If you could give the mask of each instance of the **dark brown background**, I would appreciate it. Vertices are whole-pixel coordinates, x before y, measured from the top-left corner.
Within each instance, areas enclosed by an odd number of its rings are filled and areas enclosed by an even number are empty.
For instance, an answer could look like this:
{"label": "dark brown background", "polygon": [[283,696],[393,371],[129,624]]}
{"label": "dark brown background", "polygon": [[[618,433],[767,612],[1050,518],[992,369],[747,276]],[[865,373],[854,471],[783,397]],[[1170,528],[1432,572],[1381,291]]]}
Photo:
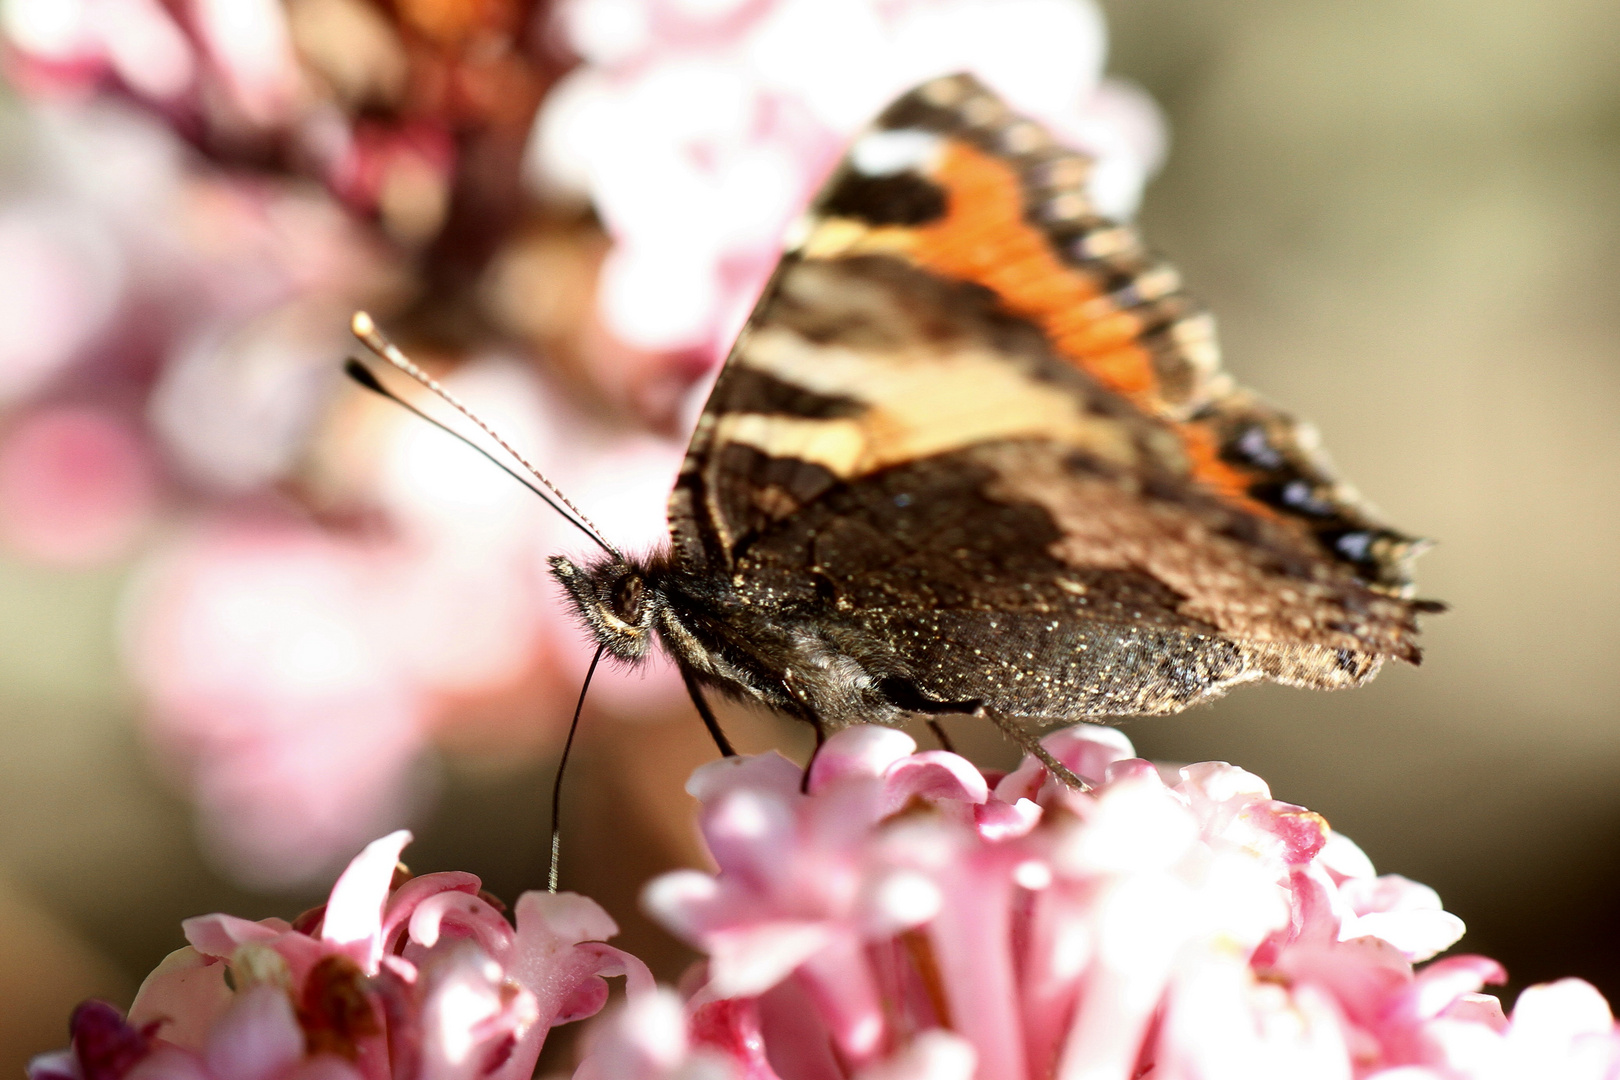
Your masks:
{"label": "dark brown background", "polygon": [[[1362,844],[1380,868],[1430,883],[1470,927],[1461,947],[1504,959],[1517,985],[1575,973],[1620,996],[1620,573],[1620,223],[1620,7],[1599,0],[1390,2],[1109,2],[1115,71],[1141,81],[1163,105],[1173,130],[1170,163],[1147,197],[1143,226],[1220,318],[1230,367],[1246,382],[1316,420],[1341,467],[1400,525],[1442,541],[1421,565],[1423,593],[1452,602],[1453,613],[1428,621],[1425,667],[1387,671],[1371,688],[1342,696],[1248,688],[1212,710],[1128,727],[1142,752],[1169,759],[1227,758],[1267,777],[1278,796],[1313,807]],[[179,942],[178,919],[210,910],[291,915],[314,897],[245,895],[212,874],[196,851],[186,811],[154,773],[133,729],[134,701],[115,671],[113,636],[123,569],[67,576],[7,563],[0,565],[0,1066],[10,1076],[28,1053],[62,1043],[69,1004],[90,991],[127,999],[140,975]],[[691,856],[681,780],[707,753],[696,718],[596,725],[571,782],[568,884],[597,896],[627,925],[624,942],[674,973],[682,955],[634,916],[634,887],[654,869]],[[472,869],[507,898],[542,881],[542,794],[550,766],[458,760],[443,764],[443,797],[409,856],[415,870]],[[741,721],[743,746],[803,745],[797,734],[761,718]],[[1006,752],[982,739],[983,757]]]}

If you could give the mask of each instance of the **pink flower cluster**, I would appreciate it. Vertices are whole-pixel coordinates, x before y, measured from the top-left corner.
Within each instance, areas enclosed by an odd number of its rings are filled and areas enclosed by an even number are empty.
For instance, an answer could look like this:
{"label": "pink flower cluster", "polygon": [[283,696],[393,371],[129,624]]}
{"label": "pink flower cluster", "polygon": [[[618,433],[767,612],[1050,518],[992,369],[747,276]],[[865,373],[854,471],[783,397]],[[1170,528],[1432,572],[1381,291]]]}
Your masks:
{"label": "pink flower cluster", "polygon": [[[129,99],[161,116],[214,155],[249,158],[280,141],[298,168],[319,178],[350,207],[365,212],[380,211],[398,240],[426,240],[442,218],[442,189],[451,182],[456,162],[452,134],[423,108],[402,122],[379,123],[352,116],[363,107],[396,109],[409,93],[411,35],[368,5],[339,0],[297,4],[260,0],[9,0],[0,10],[0,54],[11,80],[32,94],[69,99],[94,92]],[[400,214],[401,190],[430,193],[412,213]]]}
{"label": "pink flower cluster", "polygon": [[985,774],[952,752],[919,752],[904,733],[870,726],[838,733],[818,755],[803,795],[800,769],[774,753],[704,765],[689,782],[717,874],[680,870],[651,882],[643,902],[656,917],[706,954],[677,992],[656,987],[642,962],[603,943],[617,928],[593,901],[571,894],[525,893],[510,924],[466,873],[398,879],[396,858],[409,837],[401,831],[371,844],[339,879],[327,904],[292,923],[212,915],[185,923],[189,941],[146,979],[127,1019],[92,1001],[74,1013],[72,1048],[35,1059],[30,1080],[518,1080],[530,1076],[550,1027],[598,1013],[609,996],[602,976],[627,975],[625,1002],[596,1030],[573,1080],[1615,1080],[1620,1077],[1620,1032],[1603,997],[1576,978],[1524,990],[1510,1018],[1483,988],[1505,974],[1491,959],[1458,955],[1413,968],[1456,942],[1463,928],[1429,889],[1395,875],[1376,876],[1365,855],[1313,812],[1272,799],[1260,778],[1222,762],[1191,765],[1172,775],[1139,758],[1117,731],[1082,725],[1047,737],[1046,748],[1095,786],[1083,795],[1055,783],[1033,757],[1008,776]]}
{"label": "pink flower cluster", "polygon": [[[424,759],[436,741],[541,754],[566,716],[589,655],[543,569],[558,545],[554,516],[480,459],[392,406],[361,403],[339,374],[355,307],[394,312],[440,270],[440,247],[497,251],[517,224],[521,148],[550,67],[565,62],[541,42],[545,3],[378,4],[362,0],[5,0],[0,3],[0,68],[24,108],[6,146],[17,168],[0,201],[0,548],[66,569],[136,559],[122,627],[125,663],[144,704],[143,733],[158,760],[194,801],[203,846],[221,870],[254,887],[321,879],[364,841],[399,824],[431,795]],[[473,340],[474,359],[446,379],[548,466],[581,424],[566,400],[542,386],[532,357]],[[613,534],[624,545],[663,534],[661,507],[681,449],[638,444],[585,451],[583,435],[572,443],[590,467],[562,477],[583,504],[630,486],[614,470],[662,490],[635,502],[652,522]],[[677,690],[672,680],[610,680],[639,703]],[[475,222],[449,213],[458,183],[477,190]],[[485,702],[553,683],[540,708]]]}
{"label": "pink flower cluster", "polygon": [[220,914],[186,921],[188,945],[172,954],[145,980],[126,1020],[102,1002],[86,1002],[73,1014],[71,1048],[36,1058],[28,1071],[34,1080],[526,1080],[551,1027],[595,1014],[608,999],[604,976],[625,975],[639,998],[654,993],[650,973],[637,959],[601,942],[617,929],[597,904],[574,894],[525,893],[515,907],[515,928],[479,890],[479,879],[467,873],[434,873],[396,883],[397,859],[410,834],[398,832],[369,845],[338,880],[327,904],[291,924],[275,918],[254,922]]}
{"label": "pink flower cluster", "polygon": [[1045,746],[1096,787],[1084,795],[1055,784],[1032,757],[1009,776],[986,775],[950,752],[918,752],[905,734],[882,728],[849,729],[827,742],[801,795],[799,769],[776,755],[721,761],[698,770],[688,788],[701,801],[700,825],[719,873],[677,872],[651,882],[643,898],[652,913],[708,956],[689,998],[639,1001],[598,1040],[597,1056],[619,1063],[590,1077],[727,1075],[752,1080],[1037,1080],[1202,1080],[1207,1077],[1444,1080],[1458,1077],[1620,1077],[1620,1036],[1603,997],[1578,979],[1527,989],[1509,1019],[1483,987],[1504,977],[1496,962],[1458,955],[1413,968],[1454,943],[1463,929],[1430,889],[1394,875],[1377,876],[1364,854],[1313,812],[1272,799],[1260,778],[1225,763],[1198,763],[1166,776],[1114,730],[1082,726],[1049,735]]}

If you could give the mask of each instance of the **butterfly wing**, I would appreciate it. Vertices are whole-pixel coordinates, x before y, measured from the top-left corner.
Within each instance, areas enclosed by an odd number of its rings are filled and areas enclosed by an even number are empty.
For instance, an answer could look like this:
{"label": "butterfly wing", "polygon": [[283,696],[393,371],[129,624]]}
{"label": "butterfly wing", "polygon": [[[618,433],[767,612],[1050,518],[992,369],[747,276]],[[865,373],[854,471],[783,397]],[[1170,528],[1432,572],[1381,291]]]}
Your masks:
{"label": "butterfly wing", "polygon": [[1054,718],[1172,711],[1256,678],[1327,689],[1364,682],[1387,657],[1419,661],[1409,561],[1423,545],[1384,525],[1331,471],[1307,428],[1235,384],[1221,369],[1211,322],[1129,227],[1097,217],[1084,190],[1091,160],[1063,147],[968,76],[932,80],[898,100],[859,138],[805,220],[722,371],[695,433],[669,508],[676,564],[729,582],[742,608],[811,627],[829,647],[919,703],[985,701],[1010,714]]}

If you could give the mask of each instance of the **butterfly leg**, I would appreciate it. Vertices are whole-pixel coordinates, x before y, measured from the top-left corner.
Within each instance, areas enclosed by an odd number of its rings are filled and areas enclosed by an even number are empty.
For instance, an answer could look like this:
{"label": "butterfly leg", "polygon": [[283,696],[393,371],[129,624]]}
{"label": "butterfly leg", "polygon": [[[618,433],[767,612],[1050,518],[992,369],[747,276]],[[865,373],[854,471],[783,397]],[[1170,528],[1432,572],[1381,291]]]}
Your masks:
{"label": "butterfly leg", "polygon": [[1035,756],[1052,775],[1076,791],[1085,792],[1092,790],[1091,786],[1052,755],[1041,743],[1038,738],[1027,731],[1017,722],[1001,715],[989,706],[981,705],[975,710],[974,715],[989,719],[1009,738],[1020,745],[1025,751]]}
{"label": "butterfly leg", "polygon": [[950,753],[956,752],[952,742],[939,722],[934,719],[929,719],[925,722],[943,750]]}
{"label": "butterfly leg", "polygon": [[815,737],[815,745],[802,773],[801,782],[801,794],[808,794],[812,769],[826,741],[826,734],[824,726],[818,717],[812,717],[810,722],[814,725]]}
{"label": "butterfly leg", "polygon": [[737,757],[737,753],[721,728],[717,719],[708,704],[694,676],[683,663],[680,667],[683,680],[693,703],[696,708],[717,748],[723,757]]}

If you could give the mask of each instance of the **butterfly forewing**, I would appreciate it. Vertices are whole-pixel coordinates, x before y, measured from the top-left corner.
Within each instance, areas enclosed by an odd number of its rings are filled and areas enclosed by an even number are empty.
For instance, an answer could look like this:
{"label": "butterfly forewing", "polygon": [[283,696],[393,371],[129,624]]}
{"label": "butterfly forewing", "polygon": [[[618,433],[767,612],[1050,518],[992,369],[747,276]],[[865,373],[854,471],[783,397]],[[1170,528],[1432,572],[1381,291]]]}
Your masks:
{"label": "butterfly forewing", "polygon": [[672,556],[660,579],[671,618],[663,636],[681,661],[708,681],[831,725],[974,705],[1045,720],[1173,711],[1257,678],[1328,689],[1364,682],[1387,657],[1418,660],[1408,564],[1418,545],[1385,525],[1336,479],[1304,427],[1232,382],[1220,367],[1211,322],[1130,228],[1098,217],[1085,189],[1090,160],[1060,146],[969,76],[928,82],[895,103],[857,141],[805,220],[719,376],[671,499]]}

